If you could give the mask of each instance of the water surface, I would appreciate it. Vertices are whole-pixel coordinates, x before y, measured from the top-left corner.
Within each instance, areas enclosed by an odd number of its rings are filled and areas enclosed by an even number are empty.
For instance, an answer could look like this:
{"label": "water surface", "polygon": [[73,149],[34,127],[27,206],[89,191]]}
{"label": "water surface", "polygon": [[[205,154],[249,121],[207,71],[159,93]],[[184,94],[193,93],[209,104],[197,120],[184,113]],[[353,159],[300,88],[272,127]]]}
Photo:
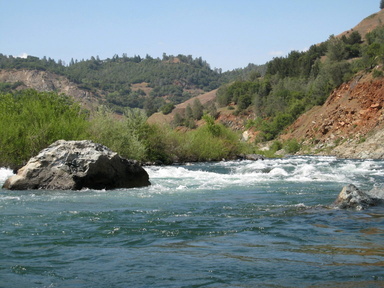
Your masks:
{"label": "water surface", "polygon": [[[0,190],[0,287],[384,287],[384,207],[373,207],[364,211],[341,210],[328,208],[344,185],[352,183],[362,189],[370,189],[376,184],[384,183],[384,161],[364,160],[338,160],[332,157],[292,157],[292,158],[257,161],[198,163],[180,166],[146,167],[152,183],[151,187],[108,191],[85,190],[80,192],[68,191],[14,191]],[[12,173],[8,169],[0,168],[0,185]]]}

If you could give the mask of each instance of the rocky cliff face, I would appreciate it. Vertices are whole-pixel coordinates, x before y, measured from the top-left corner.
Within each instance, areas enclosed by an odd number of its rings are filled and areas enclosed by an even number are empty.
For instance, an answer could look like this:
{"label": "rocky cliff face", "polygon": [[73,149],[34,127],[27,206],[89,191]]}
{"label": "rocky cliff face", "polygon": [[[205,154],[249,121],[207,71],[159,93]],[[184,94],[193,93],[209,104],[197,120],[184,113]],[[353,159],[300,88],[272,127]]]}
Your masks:
{"label": "rocky cliff face", "polygon": [[53,73],[45,71],[29,70],[0,70],[0,82],[10,83],[21,82],[24,84],[19,88],[22,89],[31,88],[40,91],[50,92],[53,91],[71,96],[81,103],[86,107],[91,108],[95,106],[98,102],[98,97],[93,93],[79,88],[76,84],[69,81],[66,77],[57,75]]}
{"label": "rocky cliff face", "polygon": [[319,107],[315,107],[300,117],[288,130],[289,132],[282,136],[283,139],[295,138],[301,141],[310,148],[307,152],[315,154],[329,154],[347,158],[384,158],[384,124],[384,78],[373,78],[371,74],[360,74],[349,82],[342,85],[332,93],[323,106]]}

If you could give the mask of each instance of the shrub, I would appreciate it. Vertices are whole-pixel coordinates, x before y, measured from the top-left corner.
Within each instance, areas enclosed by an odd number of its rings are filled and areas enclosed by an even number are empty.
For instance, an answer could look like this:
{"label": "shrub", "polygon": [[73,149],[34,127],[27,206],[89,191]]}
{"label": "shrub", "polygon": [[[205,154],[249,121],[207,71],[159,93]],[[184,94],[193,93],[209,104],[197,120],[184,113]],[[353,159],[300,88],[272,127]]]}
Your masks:
{"label": "shrub", "polygon": [[58,94],[51,92],[38,92],[34,90],[25,90],[12,94],[0,94],[0,166],[15,165],[19,165],[25,163],[30,157],[34,156],[41,150],[59,139],[70,140],[79,140],[87,137],[87,130],[89,125],[87,120],[88,115],[80,106],[67,96]]}
{"label": "shrub", "polygon": [[283,146],[284,150],[288,153],[293,154],[299,151],[300,149],[300,145],[296,139],[290,139],[285,142]]}
{"label": "shrub", "polygon": [[375,69],[374,71],[373,69],[373,74],[372,74],[374,78],[380,78],[384,76],[384,74],[383,70],[381,70]]}
{"label": "shrub", "polygon": [[172,111],[175,107],[173,103],[171,102],[169,103],[168,103],[162,106],[160,109],[164,115],[166,115],[172,112]]}
{"label": "shrub", "polygon": [[277,151],[281,150],[283,148],[283,144],[279,141],[275,140],[277,141],[274,141],[270,148],[270,150],[274,152],[275,153]]}
{"label": "shrub", "polygon": [[129,109],[125,110],[124,117],[120,119],[116,119],[116,117],[111,110],[104,107],[102,107],[92,115],[90,130],[90,136],[91,140],[104,145],[117,152],[121,155],[126,158],[140,160],[144,160],[146,157],[147,148],[145,144],[145,139],[148,127],[145,121],[147,119],[143,111],[136,109]]}

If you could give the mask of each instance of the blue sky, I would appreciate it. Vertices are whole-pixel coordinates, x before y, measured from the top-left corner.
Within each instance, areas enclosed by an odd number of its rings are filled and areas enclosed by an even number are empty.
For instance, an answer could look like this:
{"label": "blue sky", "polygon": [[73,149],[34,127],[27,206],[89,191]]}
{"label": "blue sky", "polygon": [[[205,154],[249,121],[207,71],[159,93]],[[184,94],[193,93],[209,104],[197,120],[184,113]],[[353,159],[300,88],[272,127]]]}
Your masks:
{"label": "blue sky", "polygon": [[338,34],[353,27],[366,17],[379,11],[380,0],[181,0],[0,0],[0,53],[13,56],[32,55],[40,58],[44,56],[69,62],[72,58],[80,60],[98,56],[104,59],[125,53],[129,56],[139,55],[144,58],[147,54],[155,58],[162,57],[163,53],[170,55],[184,54],[203,58],[214,68],[221,68],[225,71],[245,67],[250,63],[263,64],[277,56],[284,56],[292,50],[304,50],[313,44],[327,40],[331,34]]}

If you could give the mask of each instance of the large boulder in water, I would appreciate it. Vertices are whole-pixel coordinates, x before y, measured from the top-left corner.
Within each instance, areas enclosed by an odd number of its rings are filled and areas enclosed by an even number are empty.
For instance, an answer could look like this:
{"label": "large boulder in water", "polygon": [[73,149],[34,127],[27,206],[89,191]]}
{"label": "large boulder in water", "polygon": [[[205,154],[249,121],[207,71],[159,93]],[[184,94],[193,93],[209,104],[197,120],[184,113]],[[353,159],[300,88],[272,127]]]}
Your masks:
{"label": "large boulder in water", "polygon": [[129,188],[146,186],[150,185],[148,173],[135,161],[128,160],[121,157],[116,153],[104,146],[88,140],[80,141],[69,141],[59,140],[40,152],[37,156],[31,158],[25,166],[18,170],[17,174],[7,179],[2,188],[13,190],[42,189],[80,190],[84,188],[95,189],[106,189]]}
{"label": "large boulder in water", "polygon": [[339,194],[334,204],[337,207],[343,209],[351,209],[362,210],[367,208],[370,206],[374,206],[384,202],[384,189],[379,187],[374,188],[368,192],[364,192],[359,189],[355,186],[350,184],[345,186]]}

